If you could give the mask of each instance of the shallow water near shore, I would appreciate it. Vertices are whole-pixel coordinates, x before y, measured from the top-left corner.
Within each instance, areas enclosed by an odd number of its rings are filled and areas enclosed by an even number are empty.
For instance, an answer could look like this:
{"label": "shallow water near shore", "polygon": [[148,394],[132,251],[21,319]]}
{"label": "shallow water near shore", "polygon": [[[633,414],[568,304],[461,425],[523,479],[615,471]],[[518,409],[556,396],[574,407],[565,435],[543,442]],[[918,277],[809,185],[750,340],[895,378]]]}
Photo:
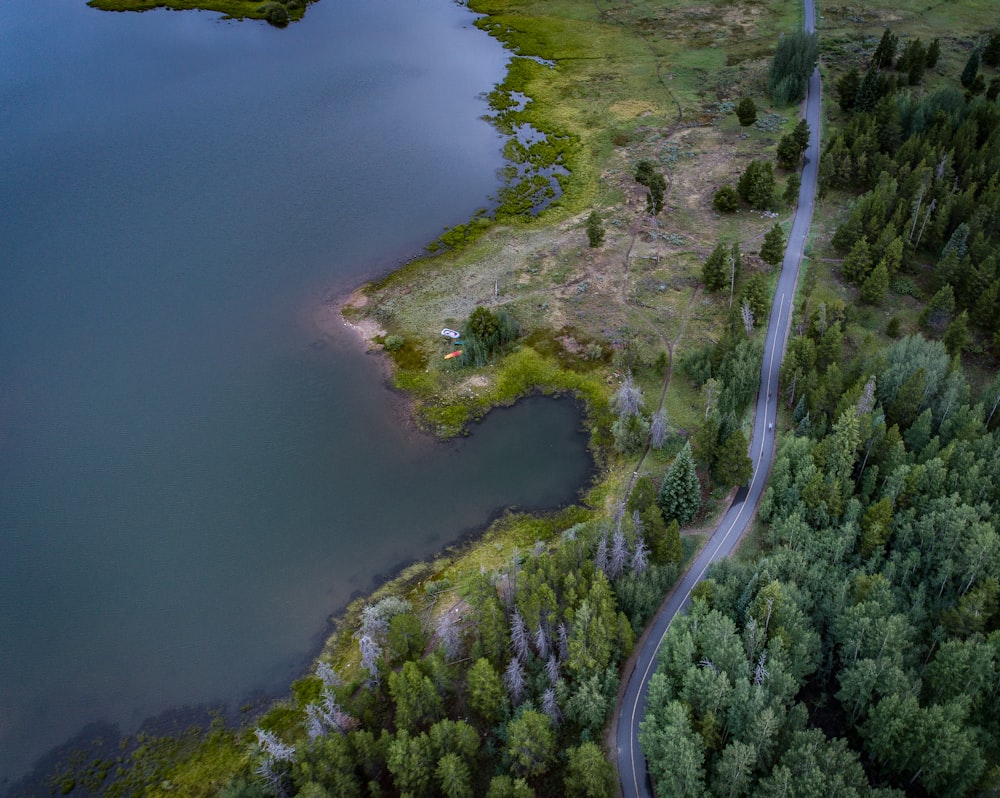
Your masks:
{"label": "shallow water near shore", "polygon": [[0,371],[0,781],[0,791],[42,754],[93,721],[111,721],[128,733],[147,717],[181,705],[238,700],[252,691],[281,689],[296,675],[334,611],[401,563],[430,555],[508,506],[553,507],[572,501],[592,469],[573,403],[538,398],[490,415],[468,438],[442,445],[412,430],[375,359],[345,335],[320,345],[308,311],[332,291],[347,291],[486,205],[497,187],[501,140],[483,120],[483,93],[502,77],[506,55],[497,43],[472,26],[472,14],[447,0],[323,0],[286,31],[195,12],[101,13],[73,0],[7,8],[0,42]]}

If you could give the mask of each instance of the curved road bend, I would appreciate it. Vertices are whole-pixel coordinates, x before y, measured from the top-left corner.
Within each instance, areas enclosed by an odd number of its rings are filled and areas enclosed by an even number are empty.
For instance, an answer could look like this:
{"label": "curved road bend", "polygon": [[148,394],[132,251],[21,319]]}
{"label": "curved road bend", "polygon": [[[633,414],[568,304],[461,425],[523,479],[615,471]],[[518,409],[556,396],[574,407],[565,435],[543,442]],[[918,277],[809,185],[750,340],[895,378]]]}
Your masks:
{"label": "curved road bend", "polygon": [[[713,562],[730,555],[747,527],[764,489],[774,458],[774,424],[776,417],[779,371],[786,344],[799,268],[814,209],[818,174],[821,89],[818,67],[809,79],[805,114],[810,128],[810,140],[806,151],[798,205],[789,237],[767,330],[750,452],[755,471],[748,487],[742,487],[714,533],[677,586],[672,591],[645,633],[633,658],[633,669],[623,675],[626,685],[615,733],[621,793],[625,798],[653,797],[645,759],[638,745],[639,726],[644,714],[649,679],[655,669],[658,650],[673,618],[688,604],[693,589]],[[815,13],[812,0],[804,0],[805,12],[804,29],[809,32],[815,31]]]}

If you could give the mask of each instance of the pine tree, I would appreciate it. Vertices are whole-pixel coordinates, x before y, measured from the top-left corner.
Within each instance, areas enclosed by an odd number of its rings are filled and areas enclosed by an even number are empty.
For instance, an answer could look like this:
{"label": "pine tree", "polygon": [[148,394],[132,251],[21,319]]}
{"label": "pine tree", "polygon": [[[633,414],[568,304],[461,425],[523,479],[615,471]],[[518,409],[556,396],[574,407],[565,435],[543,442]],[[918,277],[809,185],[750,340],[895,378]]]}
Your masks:
{"label": "pine tree", "polygon": [[836,86],[839,107],[846,112],[853,110],[855,103],[855,99],[859,89],[861,81],[860,75],[856,69],[852,68],[839,79]]}
{"label": "pine tree", "polygon": [[769,161],[762,161],[752,160],[739,179],[737,185],[737,192],[753,209],[762,210],[769,208],[773,202],[775,183],[773,167]]}
{"label": "pine tree", "polygon": [[890,278],[894,276],[899,272],[903,262],[904,248],[904,243],[901,237],[895,236],[885,249],[882,258],[886,263],[888,273]]}
{"label": "pine tree", "polygon": [[564,795],[582,798],[610,798],[614,796],[616,783],[614,770],[601,749],[595,742],[587,740],[578,747],[569,749],[567,753],[567,763],[564,779]]}
{"label": "pine tree", "polygon": [[781,262],[784,256],[785,244],[783,232],[779,223],[776,222],[772,228],[765,236],[762,247],[760,251],[760,258],[770,265],[776,265]]}
{"label": "pine tree", "polygon": [[973,84],[978,74],[980,62],[980,56],[978,48],[971,53],[961,74],[960,79],[961,85],[968,90]]}
{"label": "pine tree", "polygon": [[503,684],[499,675],[488,660],[480,657],[469,669],[466,678],[466,690],[469,706],[488,722],[495,722],[501,715],[504,710],[506,703]]}
{"label": "pine tree", "polygon": [[739,206],[739,195],[734,187],[728,185],[723,185],[717,190],[713,196],[713,207],[721,213],[731,213],[737,210]]}
{"label": "pine tree", "polygon": [[918,321],[921,327],[931,332],[939,332],[948,324],[955,307],[955,300],[954,291],[950,283],[946,283],[933,297],[921,313]]}
{"label": "pine tree", "polygon": [[757,108],[753,99],[749,97],[744,97],[739,103],[736,108],[736,114],[742,127],[747,127],[751,125],[756,121],[757,115]]}
{"label": "pine tree", "polygon": [[881,304],[884,300],[887,294],[889,285],[889,276],[886,262],[883,258],[875,267],[862,284],[860,294],[863,301],[869,304],[876,305]]}
{"label": "pine tree", "polygon": [[887,423],[897,425],[900,430],[907,430],[916,417],[923,399],[927,381],[924,367],[918,367],[900,386],[895,397],[886,408]]}
{"label": "pine tree", "polygon": [[586,229],[589,245],[592,249],[598,247],[604,242],[605,232],[600,216],[595,209],[589,215],[586,222]]}
{"label": "pine tree", "polygon": [[536,711],[528,709],[508,724],[508,745],[507,752],[512,762],[513,768],[517,775],[528,778],[540,776],[547,770],[556,755],[556,738],[548,717]]}
{"label": "pine tree", "polygon": [[658,497],[658,502],[666,522],[676,519],[682,525],[686,524],[694,518],[700,508],[701,501],[700,488],[690,444],[688,441],[677,455],[665,475]]}
{"label": "pine tree", "polygon": [[389,691],[395,703],[397,727],[413,731],[419,726],[432,723],[439,719],[444,710],[443,700],[437,688],[430,678],[424,675],[416,662],[406,661],[400,672],[392,671],[389,675]]}
{"label": "pine tree", "polygon": [[436,774],[443,794],[448,798],[473,798],[474,793],[471,784],[471,775],[468,766],[459,755],[453,752],[447,752],[437,762]]}
{"label": "pine tree", "polygon": [[867,71],[861,81],[855,96],[853,108],[855,112],[871,112],[876,106],[882,94],[884,86],[883,81],[877,70],[873,68]]}
{"label": "pine tree", "polygon": [[784,169],[789,170],[797,168],[801,154],[791,134],[786,134],[780,140],[776,152],[776,158],[779,166]]}
{"label": "pine tree", "polygon": [[800,191],[801,183],[801,175],[797,172],[792,172],[788,177],[783,195],[783,199],[786,204],[793,206],[797,203]]}
{"label": "pine tree", "polygon": [[872,268],[872,262],[869,244],[867,238],[862,236],[854,245],[842,264],[841,271],[845,280],[859,285],[866,279]]}
{"label": "pine tree", "polygon": [[993,33],[990,37],[982,53],[982,62],[990,66],[996,67],[1000,67],[1000,33]]}
{"label": "pine tree", "polygon": [[657,171],[653,163],[647,160],[642,160],[636,165],[635,177],[636,181],[647,188],[647,211],[652,215],[658,215],[662,209],[664,195],[666,188],[666,180],[662,173]]}
{"label": "pine tree", "polygon": [[880,41],[872,58],[872,64],[876,69],[880,69],[881,67],[891,65],[895,58],[896,50],[898,46],[898,37],[892,33],[890,29],[886,28]]}
{"label": "pine tree", "polygon": [[948,352],[951,356],[960,355],[969,342],[969,322],[968,312],[964,310],[948,325],[943,336],[943,341]]}
{"label": "pine tree", "polygon": [[809,143],[810,132],[808,124],[805,119],[801,119],[793,130],[784,136],[779,142],[777,149],[777,158],[779,165],[786,169],[793,169],[797,168]]}
{"label": "pine tree", "polygon": [[720,486],[727,487],[747,484],[752,476],[753,470],[752,462],[748,454],[748,441],[742,430],[737,429],[723,441],[719,448],[716,459],[714,472],[716,481]]}
{"label": "pine tree", "polygon": [[936,66],[940,56],[940,42],[938,38],[935,38],[928,47],[925,56],[925,65],[927,69],[932,69]]}
{"label": "pine tree", "polygon": [[744,285],[741,295],[741,300],[747,302],[755,320],[755,326],[760,326],[766,318],[769,304],[764,276],[760,274],[754,274]]}
{"label": "pine tree", "polygon": [[813,71],[818,52],[816,33],[797,32],[785,35],[780,39],[769,71],[768,88],[776,104],[783,105],[801,100],[805,95],[805,91],[809,76]]}
{"label": "pine tree", "polygon": [[702,280],[709,291],[721,290],[729,281],[728,256],[727,248],[724,244],[719,243],[702,266]]}
{"label": "pine tree", "polygon": [[907,73],[907,82],[912,86],[921,82],[926,65],[926,50],[920,39],[916,38],[908,42],[896,64],[897,71]]}

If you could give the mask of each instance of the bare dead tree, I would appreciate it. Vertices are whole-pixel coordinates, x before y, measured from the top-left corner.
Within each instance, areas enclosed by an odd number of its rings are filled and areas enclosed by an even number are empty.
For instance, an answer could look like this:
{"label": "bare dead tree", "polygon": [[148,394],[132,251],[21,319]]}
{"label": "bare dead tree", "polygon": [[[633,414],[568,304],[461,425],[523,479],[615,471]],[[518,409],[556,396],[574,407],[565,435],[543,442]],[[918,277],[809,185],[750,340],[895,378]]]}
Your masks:
{"label": "bare dead tree", "polygon": [[525,696],[525,676],[523,667],[516,657],[512,657],[505,671],[503,678],[504,684],[508,691],[511,701],[515,706],[520,704],[523,700]]}
{"label": "bare dead tree", "polygon": [[513,648],[516,657],[522,664],[526,662],[530,653],[530,649],[529,638],[526,626],[519,612],[515,609],[512,614],[510,624],[510,635]]}
{"label": "bare dead tree", "polygon": [[668,428],[666,411],[662,408],[653,415],[650,432],[650,447],[657,449],[662,448],[665,442]]}
{"label": "bare dead tree", "polygon": [[748,337],[752,335],[755,325],[755,319],[748,300],[744,299],[740,308],[740,313],[744,328]]}

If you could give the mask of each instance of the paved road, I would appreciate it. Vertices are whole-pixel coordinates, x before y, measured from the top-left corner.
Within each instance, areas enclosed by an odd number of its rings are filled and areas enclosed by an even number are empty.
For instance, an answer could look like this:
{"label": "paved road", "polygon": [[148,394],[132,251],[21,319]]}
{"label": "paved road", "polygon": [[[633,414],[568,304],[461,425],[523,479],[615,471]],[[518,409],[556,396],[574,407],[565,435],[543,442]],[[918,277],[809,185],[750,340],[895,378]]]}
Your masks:
{"label": "paved road", "polygon": [[[688,604],[692,590],[715,560],[730,556],[750,521],[767,481],[774,457],[774,433],[779,371],[787,340],[799,268],[814,209],[818,173],[821,88],[818,68],[809,79],[805,116],[810,126],[810,140],[805,155],[798,206],[789,237],[767,330],[750,452],[755,469],[749,486],[741,489],[713,535],[660,610],[643,639],[632,671],[624,675],[627,682],[615,732],[621,793],[625,798],[652,797],[653,791],[648,777],[645,758],[638,746],[639,725],[644,713],[649,680],[655,668],[659,648],[673,618]],[[815,13],[812,0],[805,0],[805,31],[815,31]]]}

